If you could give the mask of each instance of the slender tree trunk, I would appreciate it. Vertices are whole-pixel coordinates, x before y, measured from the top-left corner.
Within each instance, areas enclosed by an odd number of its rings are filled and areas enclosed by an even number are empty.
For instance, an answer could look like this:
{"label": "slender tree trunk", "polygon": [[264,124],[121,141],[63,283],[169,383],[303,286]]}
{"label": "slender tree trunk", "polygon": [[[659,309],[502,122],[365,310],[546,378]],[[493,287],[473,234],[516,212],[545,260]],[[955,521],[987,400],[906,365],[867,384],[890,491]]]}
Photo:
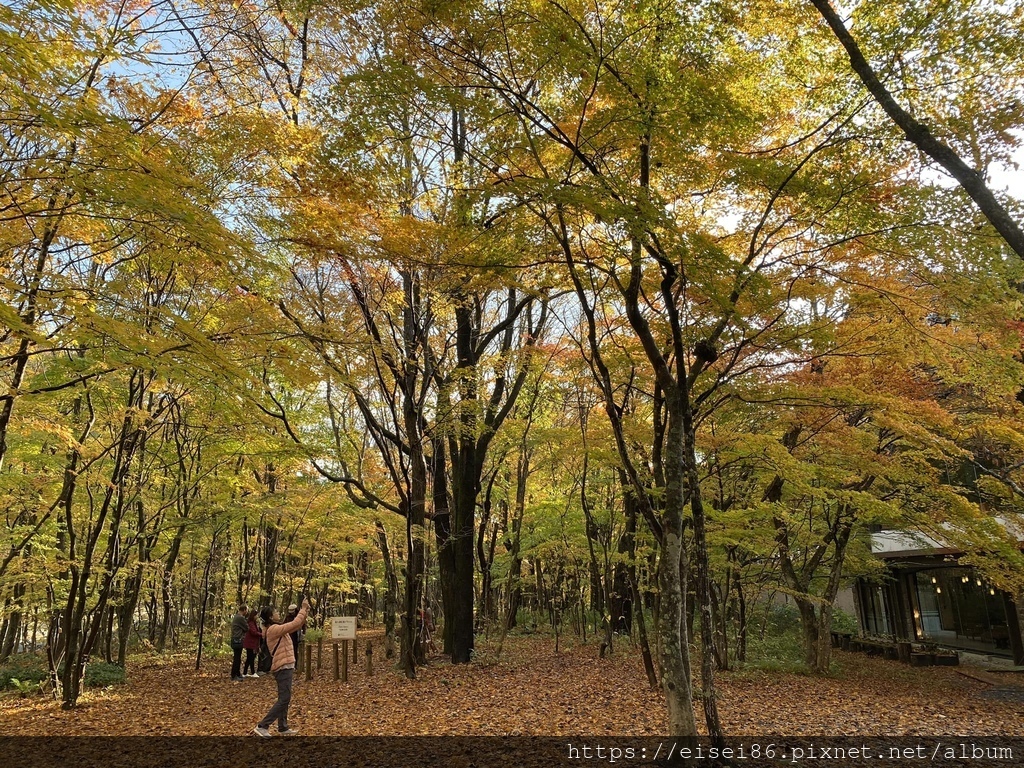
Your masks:
{"label": "slender tree trunk", "polygon": [[955,151],[934,136],[927,126],[918,121],[898,104],[892,95],[879,79],[841,18],[831,6],[830,0],[811,0],[847,52],[853,69],[876,101],[910,141],[924,153],[940,164],[963,188],[1004,240],[1020,257],[1024,259],[1024,232],[1014,218],[998,200],[985,183],[983,175],[966,164]]}
{"label": "slender tree trunk", "polygon": [[636,602],[636,597],[631,586],[629,569],[635,567],[633,560],[635,555],[636,507],[628,481],[620,472],[619,478],[623,493],[623,505],[625,516],[625,526],[617,545],[619,560],[615,565],[610,609],[615,631],[629,635],[632,631],[634,604],[642,609],[642,604]]}
{"label": "slender tree trunk", "polygon": [[740,574],[740,570],[738,567],[734,574],[735,589],[737,598],[737,660],[740,662],[745,662],[747,658],[747,652],[748,622],[746,608],[746,599]]}
{"label": "slender tree trunk", "polygon": [[170,629],[173,604],[172,588],[174,571],[186,529],[185,523],[181,523],[176,530],[167,554],[161,577],[161,596],[162,614],[159,635],[157,643],[157,650],[161,652],[165,650]]}
{"label": "slender tree trunk", "polygon": [[648,638],[645,618],[634,569],[630,569],[627,573],[634,603],[639,609],[635,613],[643,662],[648,681],[652,690],[656,690],[659,686],[659,679],[654,664]]}
{"label": "slender tree trunk", "polygon": [[385,630],[385,658],[390,659],[394,657],[396,645],[395,634],[397,615],[398,593],[398,581],[386,531],[379,519],[376,523],[376,528],[378,545],[381,551],[385,572],[385,586],[383,611]]}
{"label": "slender tree trunk", "polygon": [[7,660],[15,651],[18,634],[22,624],[22,600],[27,587],[22,583],[15,583],[13,590],[13,602],[9,607],[13,608],[5,620],[3,631],[0,631],[0,662]]}
{"label": "slender tree trunk", "polygon": [[203,574],[203,587],[202,598],[198,616],[197,633],[197,645],[195,669],[198,671],[201,667],[201,662],[205,636],[207,610],[211,594],[210,584],[211,572],[216,555],[218,535],[215,531],[210,547]]}

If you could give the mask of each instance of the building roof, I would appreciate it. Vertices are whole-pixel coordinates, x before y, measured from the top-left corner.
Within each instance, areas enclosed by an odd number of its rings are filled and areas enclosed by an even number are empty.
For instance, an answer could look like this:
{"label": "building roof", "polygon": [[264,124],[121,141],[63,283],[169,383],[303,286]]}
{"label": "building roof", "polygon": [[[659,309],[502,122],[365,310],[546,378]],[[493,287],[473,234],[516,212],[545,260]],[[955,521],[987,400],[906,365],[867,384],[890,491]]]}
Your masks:
{"label": "building roof", "polygon": [[883,531],[870,534],[870,547],[872,554],[883,559],[887,559],[925,555],[935,555],[952,554],[962,552],[960,548],[950,547],[945,543],[922,533],[907,531]]}
{"label": "building roof", "polygon": [[[882,559],[889,559],[918,556],[963,554],[965,551],[963,547],[921,532],[902,530],[885,530],[869,534],[869,540],[871,553]],[[1022,545],[1024,545],[1024,529],[1019,521],[1000,516],[993,519]],[[944,528],[951,530],[950,526],[945,524]]]}

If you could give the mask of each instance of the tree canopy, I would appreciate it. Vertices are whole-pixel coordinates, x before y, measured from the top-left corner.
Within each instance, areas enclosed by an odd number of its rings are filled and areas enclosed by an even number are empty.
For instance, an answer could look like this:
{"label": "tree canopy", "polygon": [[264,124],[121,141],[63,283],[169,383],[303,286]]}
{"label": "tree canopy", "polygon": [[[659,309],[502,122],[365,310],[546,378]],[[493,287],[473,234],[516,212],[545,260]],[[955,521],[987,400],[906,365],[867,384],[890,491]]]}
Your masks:
{"label": "tree canopy", "polygon": [[868,533],[879,528],[921,531],[955,544],[996,586],[1019,595],[1024,571],[1013,523],[1024,493],[1021,199],[988,183],[990,172],[1019,158],[1024,92],[1024,17],[1018,2],[853,3],[803,2],[391,2],[15,0],[0,7],[0,381],[0,602],[0,660],[41,632],[62,702],[73,708],[90,654],[124,663],[133,626],[156,649],[194,642],[197,663],[232,603],[279,604],[313,594],[327,611],[383,616],[391,653],[409,677],[426,661],[416,616],[435,606],[453,662],[471,662],[477,630],[509,631],[526,608],[584,627],[596,613],[606,645],[639,622],[650,683],[663,686],[673,734],[694,734],[694,686],[701,685],[707,732],[720,739],[713,675],[746,652],[744,605],[775,589],[792,596],[800,611],[808,667],[826,672],[834,599],[847,578],[877,575]]}

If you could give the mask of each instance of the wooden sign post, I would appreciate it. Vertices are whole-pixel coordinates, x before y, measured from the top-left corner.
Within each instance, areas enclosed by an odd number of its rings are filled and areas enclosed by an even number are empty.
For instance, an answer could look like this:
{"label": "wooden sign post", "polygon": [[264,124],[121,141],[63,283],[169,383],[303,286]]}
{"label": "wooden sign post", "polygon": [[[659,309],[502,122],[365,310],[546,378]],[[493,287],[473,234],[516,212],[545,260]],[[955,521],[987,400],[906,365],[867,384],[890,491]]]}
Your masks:
{"label": "wooden sign post", "polygon": [[[340,677],[343,683],[348,681],[348,645],[350,640],[354,642],[356,638],[356,617],[350,617],[342,616],[329,618],[329,624],[334,654],[334,679],[337,680],[339,676],[339,660],[340,662]],[[338,644],[341,644],[340,655]]]}
{"label": "wooden sign post", "polygon": [[344,640],[356,640],[356,617],[341,616],[329,618],[329,623],[332,641],[337,642]]}

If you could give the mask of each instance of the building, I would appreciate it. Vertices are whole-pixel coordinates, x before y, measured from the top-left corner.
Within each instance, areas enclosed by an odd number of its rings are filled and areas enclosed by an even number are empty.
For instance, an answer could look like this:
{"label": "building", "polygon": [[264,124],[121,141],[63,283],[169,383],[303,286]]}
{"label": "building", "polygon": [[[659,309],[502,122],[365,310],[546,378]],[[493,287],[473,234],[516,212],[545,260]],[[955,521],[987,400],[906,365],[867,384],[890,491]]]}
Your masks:
{"label": "building", "polygon": [[1024,647],[1017,605],[1011,595],[987,583],[974,568],[958,563],[964,552],[925,536],[895,531],[883,531],[871,535],[871,552],[885,563],[886,578],[875,581],[856,579],[853,589],[858,619],[864,636],[931,644],[943,647],[1010,658],[1018,665],[1024,664]]}

